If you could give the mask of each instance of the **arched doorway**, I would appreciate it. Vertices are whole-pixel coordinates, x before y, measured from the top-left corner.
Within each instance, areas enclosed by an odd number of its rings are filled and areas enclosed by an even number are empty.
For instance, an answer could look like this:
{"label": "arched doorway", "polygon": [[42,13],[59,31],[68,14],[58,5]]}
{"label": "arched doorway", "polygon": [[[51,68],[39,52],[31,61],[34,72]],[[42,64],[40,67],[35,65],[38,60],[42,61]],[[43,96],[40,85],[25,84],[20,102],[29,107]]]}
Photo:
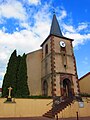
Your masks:
{"label": "arched doorway", "polygon": [[44,96],[48,96],[48,84],[46,80],[43,82],[43,94]]}
{"label": "arched doorway", "polygon": [[63,96],[66,97],[72,97],[72,94],[73,96],[71,85],[72,87],[71,81],[68,79],[64,79],[63,82]]}

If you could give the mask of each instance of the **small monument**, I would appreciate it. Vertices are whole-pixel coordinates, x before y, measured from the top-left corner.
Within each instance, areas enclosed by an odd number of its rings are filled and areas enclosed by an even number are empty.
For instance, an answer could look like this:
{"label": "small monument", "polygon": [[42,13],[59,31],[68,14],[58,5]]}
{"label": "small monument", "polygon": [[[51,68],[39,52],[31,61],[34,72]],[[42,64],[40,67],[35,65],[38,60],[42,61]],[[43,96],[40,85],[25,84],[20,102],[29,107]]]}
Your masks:
{"label": "small monument", "polygon": [[13,88],[11,86],[8,88],[9,92],[9,96],[8,94],[7,100],[8,102],[12,102],[11,92]]}

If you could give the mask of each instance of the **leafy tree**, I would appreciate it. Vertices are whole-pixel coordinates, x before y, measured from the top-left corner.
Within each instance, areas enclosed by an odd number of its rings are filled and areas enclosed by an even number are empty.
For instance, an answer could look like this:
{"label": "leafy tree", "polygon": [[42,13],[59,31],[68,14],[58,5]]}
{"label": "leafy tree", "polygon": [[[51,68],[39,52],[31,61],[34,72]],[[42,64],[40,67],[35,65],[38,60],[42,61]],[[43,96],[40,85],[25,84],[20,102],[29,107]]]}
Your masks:
{"label": "leafy tree", "polygon": [[27,97],[29,95],[29,91],[27,83],[27,71],[26,60],[26,56],[27,55],[23,54],[22,59],[21,59],[18,71],[17,76],[17,86],[16,97]]}
{"label": "leafy tree", "polygon": [[15,96],[16,88],[16,83],[17,69],[17,54],[15,49],[13,53],[12,53],[8,63],[6,73],[4,77],[2,88],[2,95],[3,97],[8,96],[8,88],[11,86],[13,88],[12,92],[12,96]]}

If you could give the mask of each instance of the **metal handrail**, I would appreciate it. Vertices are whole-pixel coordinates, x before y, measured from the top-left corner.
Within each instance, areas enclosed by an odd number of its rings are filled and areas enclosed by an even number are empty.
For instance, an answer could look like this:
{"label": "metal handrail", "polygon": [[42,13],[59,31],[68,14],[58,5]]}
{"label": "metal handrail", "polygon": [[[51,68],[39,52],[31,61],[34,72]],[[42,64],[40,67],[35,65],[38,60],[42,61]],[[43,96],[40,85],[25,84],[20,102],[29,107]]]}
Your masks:
{"label": "metal handrail", "polygon": [[47,106],[51,104],[52,103],[54,102],[52,101],[48,103]]}
{"label": "metal handrail", "polygon": [[57,97],[52,99],[54,100],[50,102],[46,105],[48,106],[49,105],[57,100],[59,101],[57,102],[61,102],[60,99],[62,96],[55,96]]}
{"label": "metal handrail", "polygon": [[56,101],[58,104],[65,101],[63,99],[62,97],[64,96],[55,96],[57,97],[52,99],[54,100],[50,102],[47,104],[47,106],[51,104],[52,102],[54,104]]}

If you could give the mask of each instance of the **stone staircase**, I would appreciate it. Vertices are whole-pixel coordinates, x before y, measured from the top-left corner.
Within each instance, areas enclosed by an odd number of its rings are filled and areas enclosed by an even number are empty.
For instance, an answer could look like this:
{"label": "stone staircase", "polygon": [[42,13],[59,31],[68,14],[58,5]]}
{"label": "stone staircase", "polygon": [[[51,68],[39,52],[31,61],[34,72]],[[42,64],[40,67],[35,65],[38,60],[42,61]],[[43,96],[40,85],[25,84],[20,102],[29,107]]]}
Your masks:
{"label": "stone staircase", "polygon": [[55,101],[56,103],[52,106],[51,110],[48,111],[42,116],[50,118],[54,118],[56,114],[57,115],[59,113],[68,106],[71,105],[71,104],[73,100],[73,98],[67,98],[62,101],[57,101],[59,100]]}

